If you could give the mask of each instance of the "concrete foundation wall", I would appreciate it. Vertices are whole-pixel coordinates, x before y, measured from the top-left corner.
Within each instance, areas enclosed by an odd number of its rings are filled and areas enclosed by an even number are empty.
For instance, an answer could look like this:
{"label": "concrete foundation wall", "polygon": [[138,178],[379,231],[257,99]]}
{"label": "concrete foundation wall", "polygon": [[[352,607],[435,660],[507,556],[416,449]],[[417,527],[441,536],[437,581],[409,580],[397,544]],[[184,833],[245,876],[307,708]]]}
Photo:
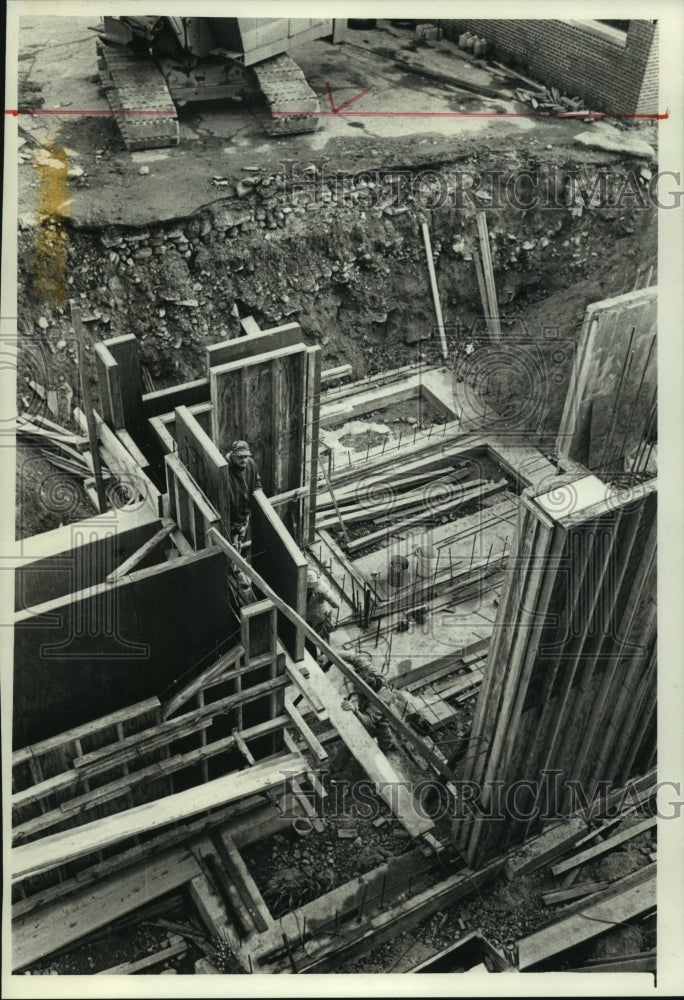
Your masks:
{"label": "concrete foundation wall", "polygon": [[626,35],[594,21],[473,19],[455,19],[441,21],[445,35],[455,41],[463,32],[471,32],[487,40],[496,58],[525,69],[545,84],[555,86],[565,94],[583,98],[591,106],[586,110],[596,110],[619,114],[654,113],[658,110],[658,31],[656,22],[647,20],[631,20]]}
{"label": "concrete foundation wall", "polygon": [[162,692],[192,669],[203,657],[216,658],[239,639],[239,625],[228,605],[228,562],[218,550],[205,551],[130,575],[125,582],[112,586],[106,584],[20,612],[15,618],[14,697],[13,740],[15,748],[29,744]]}

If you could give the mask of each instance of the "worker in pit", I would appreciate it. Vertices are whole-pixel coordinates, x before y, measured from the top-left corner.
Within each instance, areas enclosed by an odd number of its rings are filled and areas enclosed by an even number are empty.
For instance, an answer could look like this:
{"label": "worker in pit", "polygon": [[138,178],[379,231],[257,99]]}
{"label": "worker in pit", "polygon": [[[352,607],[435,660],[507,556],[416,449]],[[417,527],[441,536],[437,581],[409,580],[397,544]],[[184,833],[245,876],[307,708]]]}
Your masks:
{"label": "worker in pit", "polygon": [[[358,657],[347,655],[346,660],[354,669],[358,675],[378,697],[385,704],[403,721],[407,722],[418,732],[425,735],[429,732],[429,726],[417,711],[410,694],[394,687],[379,673]],[[343,704],[344,709],[354,711],[371,735],[375,737],[381,750],[390,750],[396,747],[388,719],[364,692],[355,692],[349,697],[356,699],[356,708],[349,698]]]}
{"label": "worker in pit", "polygon": [[[306,623],[327,641],[328,637],[333,629],[332,616],[332,608],[339,608],[340,604],[337,598],[321,580],[319,576],[313,569],[309,569],[307,575],[307,590]],[[318,661],[325,673],[331,667],[331,661],[323,654],[319,654],[319,650],[311,640],[306,639],[306,648]]]}
{"label": "worker in pit", "polygon": [[245,440],[237,440],[232,443],[230,450],[225,456],[229,465],[230,510],[231,514],[230,537],[231,542],[240,554],[246,537],[250,514],[250,499],[255,490],[261,489],[261,481],[249,446]]}

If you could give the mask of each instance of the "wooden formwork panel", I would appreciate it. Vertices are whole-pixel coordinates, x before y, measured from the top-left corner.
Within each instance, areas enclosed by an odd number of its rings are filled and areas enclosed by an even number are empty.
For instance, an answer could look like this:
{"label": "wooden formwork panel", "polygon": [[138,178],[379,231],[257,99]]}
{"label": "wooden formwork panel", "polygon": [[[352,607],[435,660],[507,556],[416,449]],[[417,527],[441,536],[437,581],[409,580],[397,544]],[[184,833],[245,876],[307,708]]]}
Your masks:
{"label": "wooden formwork panel", "polygon": [[282,493],[301,485],[304,461],[306,349],[303,344],[219,366],[211,369],[212,435],[215,444],[223,453],[228,450],[233,440],[243,439],[249,442],[267,496]]}
{"label": "wooden formwork panel", "polygon": [[231,517],[230,505],[229,464],[208,435],[202,428],[197,419],[185,406],[177,408],[175,412],[175,436],[179,458],[217,511],[221,520],[221,529],[224,534],[229,534]]}

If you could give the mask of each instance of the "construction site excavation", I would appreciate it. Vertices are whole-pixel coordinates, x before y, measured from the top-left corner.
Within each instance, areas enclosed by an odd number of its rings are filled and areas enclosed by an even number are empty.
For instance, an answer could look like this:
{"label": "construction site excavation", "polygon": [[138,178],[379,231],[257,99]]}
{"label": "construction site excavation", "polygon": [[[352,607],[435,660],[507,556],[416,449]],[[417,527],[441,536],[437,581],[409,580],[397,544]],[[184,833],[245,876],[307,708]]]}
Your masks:
{"label": "construction site excavation", "polygon": [[18,20],[17,407],[12,685],[11,810],[11,972],[18,976],[473,972],[506,989],[498,973],[656,973],[656,644],[658,211],[670,196],[658,180],[657,21],[314,20],[149,16],[32,17]]}

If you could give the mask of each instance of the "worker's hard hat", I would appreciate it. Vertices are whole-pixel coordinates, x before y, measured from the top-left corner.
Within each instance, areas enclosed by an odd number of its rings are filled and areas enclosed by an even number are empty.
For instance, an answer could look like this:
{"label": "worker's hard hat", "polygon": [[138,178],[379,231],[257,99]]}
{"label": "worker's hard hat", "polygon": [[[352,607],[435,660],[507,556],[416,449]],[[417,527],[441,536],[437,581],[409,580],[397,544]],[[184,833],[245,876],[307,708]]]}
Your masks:
{"label": "worker's hard hat", "polygon": [[239,456],[251,457],[251,451],[247,442],[243,440],[237,440],[232,443],[229,453]]}
{"label": "worker's hard hat", "polygon": [[309,569],[307,573],[307,587],[311,589],[315,588],[319,583],[319,577],[317,573],[313,570]]}

